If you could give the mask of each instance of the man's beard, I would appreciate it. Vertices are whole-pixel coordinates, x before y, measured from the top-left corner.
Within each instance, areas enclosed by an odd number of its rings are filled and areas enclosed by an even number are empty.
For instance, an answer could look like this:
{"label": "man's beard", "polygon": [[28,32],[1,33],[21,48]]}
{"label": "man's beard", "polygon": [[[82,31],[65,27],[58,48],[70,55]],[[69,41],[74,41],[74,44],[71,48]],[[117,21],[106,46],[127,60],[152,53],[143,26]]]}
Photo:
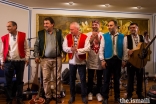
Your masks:
{"label": "man's beard", "polygon": [[114,32],[116,31],[112,30],[109,32],[113,35],[116,33]]}
{"label": "man's beard", "polygon": [[98,28],[93,28],[94,33],[95,32],[98,32]]}

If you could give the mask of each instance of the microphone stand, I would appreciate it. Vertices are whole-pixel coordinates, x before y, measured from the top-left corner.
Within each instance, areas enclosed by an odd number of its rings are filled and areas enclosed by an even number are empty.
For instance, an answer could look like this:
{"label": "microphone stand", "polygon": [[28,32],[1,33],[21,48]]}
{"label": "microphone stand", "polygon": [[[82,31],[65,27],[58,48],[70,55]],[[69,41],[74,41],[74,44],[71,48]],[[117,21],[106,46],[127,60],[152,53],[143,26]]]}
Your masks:
{"label": "microphone stand", "polygon": [[[30,75],[31,64],[30,63],[32,62],[30,62],[28,67],[28,86],[27,91],[29,92],[30,91],[29,82],[30,79],[29,78],[30,78],[29,73]],[[30,49],[31,42],[31,38],[26,39],[29,41],[29,47]],[[30,58],[28,59],[30,60]]]}
{"label": "microphone stand", "polygon": [[[37,94],[37,91],[36,93],[32,91],[31,92],[30,85],[30,81],[29,83],[30,77],[29,73],[30,74],[31,67],[31,61],[28,66],[28,86],[27,90],[22,93],[26,95],[26,99],[31,99],[32,98],[31,95],[33,94]],[[29,38],[27,39],[29,44],[29,49],[31,45],[31,39],[35,39],[36,37],[32,38]],[[29,60],[33,59],[29,57]]]}
{"label": "microphone stand", "polygon": [[146,99],[146,87],[145,74],[145,67],[144,63],[145,65],[144,60],[147,56],[148,54],[148,49],[150,46],[154,41],[156,37],[156,34],[153,39],[152,39],[150,43],[149,42],[145,48],[143,48],[143,49],[140,55],[139,53],[138,55],[141,60],[141,65],[140,70],[144,69],[143,70],[143,74],[144,82],[144,86],[145,94],[144,92],[145,96]]}
{"label": "microphone stand", "polygon": [[[57,104],[57,101],[58,101],[58,95],[57,95],[57,69],[59,69],[57,68],[57,36],[56,37],[55,39],[56,39],[56,75],[55,75],[56,76],[56,83],[55,83],[56,85],[55,86],[56,86],[56,104]],[[56,34],[57,35],[57,34]]]}
{"label": "microphone stand", "polygon": [[[30,80],[29,77],[30,79],[29,73],[30,75],[31,63],[30,61],[28,68],[28,86],[27,91],[30,91],[29,83],[30,85],[29,80]],[[31,39],[35,39],[37,37],[33,38],[29,38],[27,39],[29,42],[29,49],[31,44]],[[29,60],[31,59],[30,57]]]}

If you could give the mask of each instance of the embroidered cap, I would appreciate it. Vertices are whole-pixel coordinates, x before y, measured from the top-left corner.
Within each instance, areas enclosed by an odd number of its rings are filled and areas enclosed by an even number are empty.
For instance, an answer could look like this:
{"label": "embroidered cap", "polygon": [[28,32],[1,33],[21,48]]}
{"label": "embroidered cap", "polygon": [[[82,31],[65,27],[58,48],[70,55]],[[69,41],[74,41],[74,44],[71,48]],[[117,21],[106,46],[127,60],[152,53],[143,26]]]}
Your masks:
{"label": "embroidered cap", "polygon": [[95,23],[100,24],[98,20],[93,20],[92,23]]}

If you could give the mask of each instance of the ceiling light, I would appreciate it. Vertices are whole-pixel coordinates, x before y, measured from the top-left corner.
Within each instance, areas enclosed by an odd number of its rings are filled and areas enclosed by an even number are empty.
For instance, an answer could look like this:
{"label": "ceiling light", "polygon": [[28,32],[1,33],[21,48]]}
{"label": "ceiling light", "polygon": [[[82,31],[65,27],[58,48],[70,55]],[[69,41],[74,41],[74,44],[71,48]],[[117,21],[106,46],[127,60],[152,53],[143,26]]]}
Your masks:
{"label": "ceiling light", "polygon": [[73,5],[75,3],[73,2],[69,2],[69,5]]}
{"label": "ceiling light", "polygon": [[109,4],[105,4],[105,7],[109,7],[111,5]]}
{"label": "ceiling light", "polygon": [[137,9],[142,9],[142,7],[141,6],[137,6]]}

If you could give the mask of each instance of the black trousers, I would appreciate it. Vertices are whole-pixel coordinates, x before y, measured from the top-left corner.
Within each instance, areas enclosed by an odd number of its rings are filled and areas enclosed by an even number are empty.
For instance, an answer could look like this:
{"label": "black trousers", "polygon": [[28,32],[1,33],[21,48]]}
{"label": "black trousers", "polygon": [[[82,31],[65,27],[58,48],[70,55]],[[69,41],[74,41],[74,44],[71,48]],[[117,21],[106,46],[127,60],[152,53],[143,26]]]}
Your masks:
{"label": "black trousers", "polygon": [[126,96],[132,97],[132,94],[134,90],[134,76],[136,75],[137,86],[136,93],[138,95],[142,94],[143,87],[142,82],[143,84],[143,69],[139,69],[135,67],[129,63],[127,65],[127,70],[128,80],[127,91],[128,95]]}
{"label": "black trousers", "polygon": [[88,70],[88,93],[91,93],[89,92],[93,93],[93,84],[94,74],[96,70],[97,84],[97,91],[96,89],[97,93],[100,93],[101,91],[102,84],[102,80],[103,70],[89,69]]}
{"label": "black trousers", "polygon": [[75,97],[75,93],[76,95],[75,90],[75,83],[77,70],[78,68],[79,77],[80,75],[81,87],[81,97],[86,97],[87,96],[87,92],[86,79],[86,65],[75,65],[69,64],[70,74],[70,93],[72,97]]}
{"label": "black trousers", "polygon": [[16,75],[16,84],[17,92],[17,96],[16,96],[18,100],[22,100],[23,90],[23,83],[24,85],[23,78],[25,63],[25,61],[6,61],[4,65],[4,71],[6,83],[6,91],[7,99],[5,100],[10,101],[13,99],[13,94],[14,96],[13,92],[14,88],[13,90],[13,82],[12,80],[15,73]]}
{"label": "black trousers", "polygon": [[114,93],[115,97],[114,95],[115,99],[116,99],[120,97],[120,88],[119,90],[120,80],[119,82],[121,75],[121,68],[122,60],[121,60],[116,56],[115,56],[110,59],[106,60],[107,66],[106,65],[106,69],[103,70],[104,86],[103,84],[102,93],[102,97],[103,95],[104,99],[108,99],[109,98],[108,93],[109,95],[109,91],[110,79],[113,74],[114,86]]}

